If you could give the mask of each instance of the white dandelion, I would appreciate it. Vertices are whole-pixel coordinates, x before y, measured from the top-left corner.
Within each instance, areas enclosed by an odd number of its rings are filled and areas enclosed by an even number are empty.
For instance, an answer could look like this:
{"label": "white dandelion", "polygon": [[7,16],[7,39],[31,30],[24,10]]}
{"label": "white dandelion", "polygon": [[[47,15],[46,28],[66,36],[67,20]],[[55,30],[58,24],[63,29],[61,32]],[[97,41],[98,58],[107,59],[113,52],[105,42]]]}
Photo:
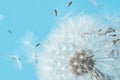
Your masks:
{"label": "white dandelion", "polygon": [[77,15],[79,16],[72,17],[60,22],[59,27],[58,27],[51,33],[46,41],[40,44],[44,47],[38,52],[40,52],[40,56],[38,56],[38,62],[39,62],[36,66],[38,70],[38,76],[40,80],[120,80],[120,63],[119,65],[120,56],[119,58],[120,52],[120,34],[118,30],[111,25],[102,23],[102,21],[93,17],[94,16],[84,15]]}

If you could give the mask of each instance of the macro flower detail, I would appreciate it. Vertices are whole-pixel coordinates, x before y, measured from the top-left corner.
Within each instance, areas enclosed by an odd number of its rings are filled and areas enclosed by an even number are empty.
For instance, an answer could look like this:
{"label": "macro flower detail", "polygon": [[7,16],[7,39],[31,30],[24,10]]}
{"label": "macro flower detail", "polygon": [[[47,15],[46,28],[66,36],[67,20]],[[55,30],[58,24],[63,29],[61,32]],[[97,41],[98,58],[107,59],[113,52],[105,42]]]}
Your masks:
{"label": "macro flower detail", "polygon": [[42,48],[38,51],[39,55],[37,59],[38,63],[36,65],[38,73],[38,78],[39,76],[40,80],[119,80],[120,78],[120,66],[119,61],[120,59],[119,55],[120,51],[120,35],[118,30],[117,32],[117,29],[110,25],[106,23],[106,24],[102,22],[102,19],[98,19],[88,15],[79,15],[66,19],[62,20],[56,29],[52,31],[45,42],[41,43]]}
{"label": "macro flower detail", "polygon": [[[91,53],[90,54],[88,50],[88,52],[84,51],[80,52],[77,52],[75,56],[71,58],[70,63],[70,68],[71,70],[74,74],[80,76],[78,75],[83,75],[88,73],[88,71],[92,71],[93,70],[94,62],[93,57],[92,59],[93,55],[90,55]],[[90,50],[90,52],[91,52],[91,51]]]}

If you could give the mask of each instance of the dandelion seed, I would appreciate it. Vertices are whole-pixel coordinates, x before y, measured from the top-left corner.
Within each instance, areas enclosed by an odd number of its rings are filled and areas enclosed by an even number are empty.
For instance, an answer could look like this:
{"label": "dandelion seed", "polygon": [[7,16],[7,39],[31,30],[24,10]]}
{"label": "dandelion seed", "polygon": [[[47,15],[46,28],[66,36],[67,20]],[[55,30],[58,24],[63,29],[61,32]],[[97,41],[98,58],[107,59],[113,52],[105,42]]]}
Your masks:
{"label": "dandelion seed", "polygon": [[26,33],[26,34],[22,40],[21,40],[23,45],[28,47],[32,46],[35,39],[36,39],[33,34],[34,33],[28,33],[30,32]]}
{"label": "dandelion seed", "polygon": [[116,31],[112,28],[108,28],[106,32],[105,31],[105,35],[108,33],[114,32]]}
{"label": "dandelion seed", "polygon": [[117,39],[112,41],[114,45],[115,44],[120,40],[120,39]]}
{"label": "dandelion seed", "polygon": [[12,33],[13,32],[9,29],[8,31],[10,35]]}
{"label": "dandelion seed", "polygon": [[37,55],[33,53],[32,57],[31,61],[32,59],[37,65],[38,61],[37,58],[39,57]]}
{"label": "dandelion seed", "polygon": [[0,56],[5,57],[9,59],[13,59],[17,64],[19,70],[22,70],[22,63],[19,57],[14,55],[12,56],[1,54],[0,55]]}
{"label": "dandelion seed", "polygon": [[72,5],[72,1],[71,0],[68,4],[68,8],[69,7]]}
{"label": "dandelion seed", "polygon": [[38,45],[37,43],[35,47],[37,47],[41,44],[39,42]]}
{"label": "dandelion seed", "polygon": [[33,33],[27,33],[23,39],[22,38],[22,42],[25,48],[26,46],[27,50],[28,48],[27,53],[25,49],[26,54],[25,54],[28,59],[28,61],[26,61],[30,64],[31,63],[39,64],[38,63],[37,57],[38,59],[37,49],[40,49],[36,47],[40,47],[38,46],[42,44],[38,43],[35,45],[35,43],[34,43],[36,39],[37,38],[35,38]]}
{"label": "dandelion seed", "polygon": [[118,35],[114,34],[112,35],[108,35],[114,37]]}
{"label": "dandelion seed", "polygon": [[57,16],[57,10],[55,8],[54,11],[55,16]]}
{"label": "dandelion seed", "polygon": [[15,60],[17,64],[20,71],[22,68],[22,63],[19,57],[17,56],[10,56],[10,58],[14,60],[14,62]]}

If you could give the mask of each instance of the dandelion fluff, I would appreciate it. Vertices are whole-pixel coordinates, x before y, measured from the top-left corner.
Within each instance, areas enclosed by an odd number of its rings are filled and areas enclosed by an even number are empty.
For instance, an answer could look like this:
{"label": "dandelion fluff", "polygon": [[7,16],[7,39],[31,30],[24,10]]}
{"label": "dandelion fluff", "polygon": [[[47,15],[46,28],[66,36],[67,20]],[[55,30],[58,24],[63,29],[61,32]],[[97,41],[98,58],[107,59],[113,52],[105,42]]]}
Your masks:
{"label": "dandelion fluff", "polygon": [[[28,34],[27,32],[23,39],[21,39],[21,43],[22,41],[24,52],[27,53],[23,55],[27,58],[27,63],[29,64],[33,63],[37,63],[38,61],[37,62],[38,53],[39,49],[38,51],[39,48],[35,49],[36,48],[35,45],[36,43],[35,42],[36,38],[33,33],[28,32]],[[26,49],[26,47],[27,47],[27,48]]]}
{"label": "dandelion fluff", "polygon": [[21,71],[23,67],[23,65],[19,57],[14,55],[9,57],[15,61],[17,65],[19,70]]}
{"label": "dandelion fluff", "polygon": [[64,21],[60,21],[57,28],[51,32],[48,38],[45,42],[41,43],[41,47],[42,45],[43,47],[40,51],[40,55],[38,58],[38,64],[36,65],[38,73],[38,76],[40,80],[118,80],[120,79],[119,56],[120,49],[119,38],[120,38],[119,31],[117,31],[114,27],[107,24],[108,23],[104,24],[101,19],[96,19],[95,17],[87,15],[80,15],[65,19]]}

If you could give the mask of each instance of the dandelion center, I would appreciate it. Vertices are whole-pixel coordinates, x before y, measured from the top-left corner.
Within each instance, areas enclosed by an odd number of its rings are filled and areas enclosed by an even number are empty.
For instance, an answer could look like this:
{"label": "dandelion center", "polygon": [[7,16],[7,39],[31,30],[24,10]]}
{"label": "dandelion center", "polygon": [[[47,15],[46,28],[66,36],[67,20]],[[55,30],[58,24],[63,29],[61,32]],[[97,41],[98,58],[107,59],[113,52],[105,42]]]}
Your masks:
{"label": "dandelion center", "polygon": [[70,62],[69,67],[70,65],[70,71],[74,74],[78,76],[86,74],[93,70],[94,64],[94,62],[93,55],[92,55],[90,50],[86,51],[84,50],[80,52],[76,52],[76,54],[72,57],[70,58]]}

